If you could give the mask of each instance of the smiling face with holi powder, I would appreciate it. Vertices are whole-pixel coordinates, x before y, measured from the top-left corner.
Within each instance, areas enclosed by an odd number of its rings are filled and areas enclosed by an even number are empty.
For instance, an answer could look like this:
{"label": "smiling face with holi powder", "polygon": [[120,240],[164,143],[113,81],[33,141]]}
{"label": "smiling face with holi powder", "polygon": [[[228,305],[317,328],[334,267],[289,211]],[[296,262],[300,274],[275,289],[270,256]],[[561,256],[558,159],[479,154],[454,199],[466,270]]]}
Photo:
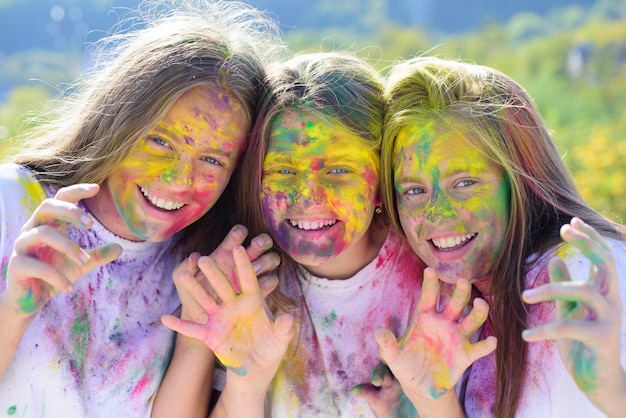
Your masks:
{"label": "smiling face with holi powder", "polygon": [[450,129],[442,122],[434,122],[426,125],[405,127],[397,136],[394,151],[394,182],[400,221],[412,248],[425,263],[436,270],[442,280],[453,284],[459,278],[466,278],[483,289],[502,247],[507,231],[509,211],[509,186],[500,168],[491,162],[460,133]]}
{"label": "smiling face with holi powder", "polygon": [[99,221],[114,233],[129,240],[158,242],[166,240],[204,215],[216,202],[224,190],[234,169],[239,155],[244,146],[247,123],[241,104],[223,92],[203,86],[191,88],[174,103],[165,116],[136,146],[129,156],[107,180],[96,197],[85,202],[89,209]]}
{"label": "smiling face with holi powder", "polygon": [[[371,241],[368,232],[378,200],[377,187],[379,162],[374,153],[365,147],[364,141],[346,128],[326,122],[311,112],[286,111],[273,120],[267,152],[263,162],[262,201],[265,221],[273,238],[296,261],[316,275],[331,278],[341,278],[332,273],[347,277],[362,267],[362,260],[369,257],[371,250]],[[360,259],[358,267],[351,265]]]}

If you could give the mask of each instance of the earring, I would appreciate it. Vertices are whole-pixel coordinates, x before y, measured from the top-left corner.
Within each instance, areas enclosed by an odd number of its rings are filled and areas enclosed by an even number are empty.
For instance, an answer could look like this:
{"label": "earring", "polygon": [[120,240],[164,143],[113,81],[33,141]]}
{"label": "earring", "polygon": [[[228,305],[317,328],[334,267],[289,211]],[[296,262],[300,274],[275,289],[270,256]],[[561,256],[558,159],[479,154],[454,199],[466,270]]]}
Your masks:
{"label": "earring", "polygon": [[375,207],[375,212],[378,216],[379,215],[382,213],[382,207],[383,206],[379,205]]}

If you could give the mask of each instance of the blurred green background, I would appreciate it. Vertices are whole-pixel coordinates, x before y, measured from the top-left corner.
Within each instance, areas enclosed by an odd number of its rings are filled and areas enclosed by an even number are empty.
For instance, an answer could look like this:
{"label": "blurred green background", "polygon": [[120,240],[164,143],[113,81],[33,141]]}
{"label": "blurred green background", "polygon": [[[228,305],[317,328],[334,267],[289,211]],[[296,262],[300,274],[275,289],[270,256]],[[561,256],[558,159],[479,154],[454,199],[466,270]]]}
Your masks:
{"label": "blurred green background", "polygon": [[[395,60],[425,54],[467,60],[494,67],[508,74],[525,86],[535,101],[554,134],[554,138],[583,195],[593,207],[612,219],[626,222],[626,75],[626,0],[554,0],[505,2],[497,0],[249,0],[250,4],[266,11],[279,21],[292,51],[349,49],[366,58],[384,73]],[[92,62],[88,46],[109,30],[136,0],[0,0],[0,158],[18,144],[10,139],[33,123],[29,118],[62,90],[64,82],[71,81]]]}

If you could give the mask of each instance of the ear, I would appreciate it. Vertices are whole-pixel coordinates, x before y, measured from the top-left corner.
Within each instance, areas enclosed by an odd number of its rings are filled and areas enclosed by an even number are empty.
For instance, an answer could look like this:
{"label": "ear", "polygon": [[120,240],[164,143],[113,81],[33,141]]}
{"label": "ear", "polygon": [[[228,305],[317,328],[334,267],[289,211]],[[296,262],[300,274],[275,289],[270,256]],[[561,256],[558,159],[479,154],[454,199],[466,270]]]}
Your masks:
{"label": "ear", "polygon": [[380,191],[377,191],[376,195],[374,200],[375,206],[381,206],[382,204],[382,200],[380,195]]}

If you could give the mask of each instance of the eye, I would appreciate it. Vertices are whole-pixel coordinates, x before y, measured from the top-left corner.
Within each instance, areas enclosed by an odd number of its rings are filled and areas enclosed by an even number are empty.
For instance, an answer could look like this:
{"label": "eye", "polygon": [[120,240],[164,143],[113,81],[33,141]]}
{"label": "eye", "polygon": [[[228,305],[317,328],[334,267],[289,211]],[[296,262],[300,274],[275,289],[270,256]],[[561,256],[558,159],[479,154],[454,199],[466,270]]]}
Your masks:
{"label": "eye", "polygon": [[149,138],[151,140],[156,144],[163,147],[169,148],[171,149],[172,147],[169,142],[164,139],[163,138],[154,136]]}
{"label": "eye", "polygon": [[458,182],[455,187],[459,187],[463,188],[464,187],[468,187],[473,185],[477,183],[475,180],[467,179],[465,179]]}
{"label": "eye", "polygon": [[416,195],[426,193],[426,191],[424,188],[418,187],[412,187],[412,188],[405,189],[403,193],[407,195]]}
{"label": "eye", "polygon": [[200,159],[212,165],[216,165],[223,166],[225,165],[220,161],[212,157],[208,156]]}
{"label": "eye", "polygon": [[337,168],[333,168],[329,170],[329,173],[332,174],[344,174],[348,173],[348,170],[344,168],[339,167]]}
{"label": "eye", "polygon": [[286,175],[295,174],[295,170],[286,168],[281,168],[276,171],[277,173]]}

